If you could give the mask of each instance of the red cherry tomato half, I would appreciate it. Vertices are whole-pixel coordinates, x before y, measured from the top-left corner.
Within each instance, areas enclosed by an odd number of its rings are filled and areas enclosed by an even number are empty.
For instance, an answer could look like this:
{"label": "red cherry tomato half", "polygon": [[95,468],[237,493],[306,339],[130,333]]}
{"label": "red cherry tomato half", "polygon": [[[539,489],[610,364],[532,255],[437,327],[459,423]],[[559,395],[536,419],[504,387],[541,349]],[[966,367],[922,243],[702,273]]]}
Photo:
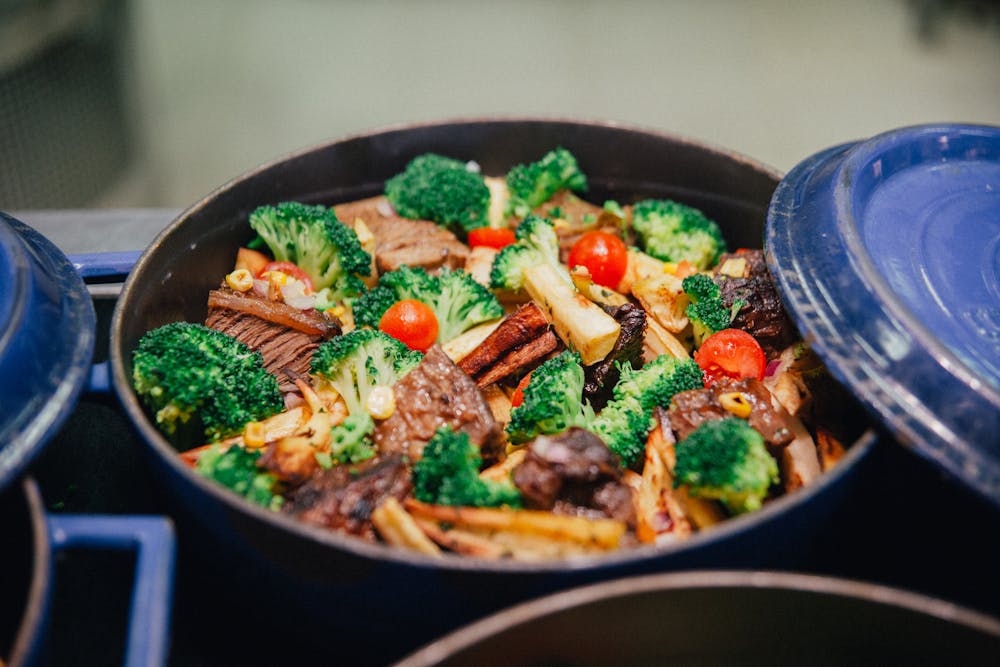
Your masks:
{"label": "red cherry tomato half", "polygon": [[531,373],[526,374],[518,384],[511,396],[511,403],[512,407],[518,407],[523,403],[524,397],[524,391],[530,381]]}
{"label": "red cherry tomato half", "polygon": [[385,311],[379,323],[379,329],[385,333],[399,340],[412,349],[425,352],[436,340],[439,328],[437,319],[432,309],[424,303],[417,300],[409,299],[395,303]]}
{"label": "red cherry tomato half", "polygon": [[314,290],[311,280],[306,272],[295,264],[287,261],[276,261],[266,264],[256,276],[259,278],[268,272],[280,272],[305,284],[305,293],[310,293]]}
{"label": "red cherry tomato half", "polygon": [[470,231],[468,235],[468,243],[470,247],[484,246],[493,248],[500,249],[515,242],[515,236],[514,231],[508,228],[502,228],[482,227]]}
{"label": "red cherry tomato half", "polygon": [[724,329],[708,337],[694,355],[694,360],[703,371],[707,384],[712,384],[723,376],[738,379],[751,378],[762,379],[766,369],[766,357],[761,347],[752,335],[739,329]]}
{"label": "red cherry tomato half", "polygon": [[585,234],[575,242],[570,251],[568,262],[570,269],[580,264],[587,269],[593,281],[598,284],[612,289],[616,288],[624,276],[627,266],[627,248],[623,240],[614,234],[600,231],[592,231]]}

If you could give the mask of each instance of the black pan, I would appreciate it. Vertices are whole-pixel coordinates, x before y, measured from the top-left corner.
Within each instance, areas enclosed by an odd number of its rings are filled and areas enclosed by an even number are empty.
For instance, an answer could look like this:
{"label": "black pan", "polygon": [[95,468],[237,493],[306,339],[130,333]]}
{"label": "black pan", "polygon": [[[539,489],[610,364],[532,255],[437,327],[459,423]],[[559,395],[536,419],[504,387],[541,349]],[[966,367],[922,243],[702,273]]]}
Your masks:
{"label": "black pan", "polygon": [[861,411],[849,413],[847,427],[854,445],[839,466],[808,489],[777,500],[758,513],[735,519],[679,545],[638,549],[580,561],[540,563],[485,562],[455,557],[439,561],[329,532],[256,507],[191,472],[152,423],[131,388],[131,352],[146,330],[175,320],[204,321],[207,293],[231,268],[236,248],[252,239],[246,216],[258,205],[288,200],[333,204],[381,193],[385,179],[400,171],[413,156],[430,151],[479,162],[486,174],[502,174],[515,163],[533,160],[559,144],[575,153],[592,186],[587,197],[599,203],[612,196],[624,204],[642,197],[672,197],[698,207],[719,222],[731,246],[760,247],[767,205],[781,175],[745,156],[675,136],[608,123],[537,119],[486,119],[414,125],[363,134],[292,154],[233,180],[181,214],[145,251],[127,280],[113,316],[110,353],[113,383],[125,410],[146,444],[148,457],[175,510],[182,546],[182,577],[198,580],[198,607],[219,603],[222,617],[253,604],[254,614],[284,625],[312,650],[331,646],[329,637],[350,637],[359,657],[380,663],[465,622],[515,602],[553,590],[627,574],[710,566],[742,567],[794,564],[849,488],[876,439]]}
{"label": "black pan", "polygon": [[551,665],[571,667],[722,665],[994,665],[1000,651],[1000,620],[933,598],[886,587],[849,580],[779,572],[702,571],[622,579],[567,591],[510,608],[441,638],[397,663],[394,667],[521,667]]}

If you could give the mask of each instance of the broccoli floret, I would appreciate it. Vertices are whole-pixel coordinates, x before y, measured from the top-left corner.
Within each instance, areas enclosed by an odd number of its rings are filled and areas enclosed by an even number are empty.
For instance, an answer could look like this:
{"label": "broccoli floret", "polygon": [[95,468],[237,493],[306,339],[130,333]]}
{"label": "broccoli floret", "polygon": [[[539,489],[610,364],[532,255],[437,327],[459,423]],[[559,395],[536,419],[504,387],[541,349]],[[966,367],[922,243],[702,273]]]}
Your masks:
{"label": "broccoli floret", "polygon": [[587,177],[581,172],[574,156],[567,150],[560,146],[548,153],[539,161],[527,164],[516,165],[505,175],[509,199],[506,206],[507,214],[522,218],[549,199],[559,190],[585,191],[587,187]]}
{"label": "broccoli floret", "polygon": [[443,342],[451,340],[476,325],[502,317],[504,310],[494,293],[472,278],[470,274],[463,270],[452,271],[445,269],[438,275],[439,295],[434,304],[430,304],[434,311],[438,321],[439,329],[438,340]]}
{"label": "broccoli floret", "polygon": [[741,299],[736,299],[729,308],[722,301],[720,288],[708,275],[698,273],[684,278],[681,285],[691,302],[685,311],[691,323],[696,345],[700,346],[707,337],[728,327],[737,313],[746,303]]}
{"label": "broccoli floret", "polygon": [[257,461],[261,455],[259,450],[252,451],[237,445],[228,446],[217,443],[199,456],[195,468],[198,473],[219,483],[255,503],[273,510],[279,510],[284,500],[279,492],[280,486],[276,476],[257,467]]}
{"label": "broccoli floret", "polygon": [[342,422],[331,429],[331,438],[330,455],[331,463],[356,463],[375,457],[376,451],[370,437],[373,433],[375,427],[373,419],[365,410],[348,415]]}
{"label": "broccoli floret", "polygon": [[697,427],[690,435],[675,446],[676,457],[674,486],[686,485],[692,495],[720,500],[733,513],[743,513],[759,509],[771,485],[780,482],[777,461],[768,453],[762,436],[742,419],[731,417],[718,420],[706,421]]}
{"label": "broccoli floret", "polygon": [[437,276],[430,275],[424,269],[404,267],[382,275],[378,286],[364,295],[354,304],[353,311],[356,325],[377,328],[386,310],[399,300],[415,299],[427,305],[434,311],[438,324],[438,342],[444,342],[481,323],[501,317],[504,313],[503,308],[493,293],[477,282],[464,270],[453,271],[445,269]]}
{"label": "broccoli floret", "polygon": [[423,449],[422,457],[413,467],[414,496],[421,501],[434,504],[485,507],[495,507],[503,505],[521,507],[520,491],[510,482],[499,482],[481,479],[478,473],[482,460],[477,447],[471,443],[467,433],[461,431],[457,432],[446,426],[441,426]]}
{"label": "broccoli floret", "polygon": [[703,387],[702,371],[692,359],[680,360],[668,355],[661,355],[638,370],[633,370],[628,364],[620,365],[621,378],[614,388],[613,398],[597,417],[590,429],[604,439],[610,449],[619,456],[626,467],[630,467],[639,461],[644,451],[646,439],[652,426],[652,411],[655,406],[668,406],[672,397],[679,392]]}
{"label": "broccoli floret", "polygon": [[361,294],[365,288],[359,276],[369,276],[371,272],[371,257],[362,247],[354,231],[339,221],[333,211],[323,206],[311,206],[296,202],[286,202],[271,206],[262,206],[251,212],[249,220],[251,226],[269,247],[276,261],[290,261],[300,267],[309,277],[315,290],[322,293],[325,302],[338,302]]}
{"label": "broccoli floret", "polygon": [[159,428],[178,445],[207,441],[213,442],[239,433],[248,422],[263,419],[281,411],[283,402],[276,377],[263,368],[262,356],[234,338],[199,324],[176,322],[148,331],[140,340],[133,354],[133,386],[146,405],[153,411]]}
{"label": "broccoli floret", "polygon": [[365,411],[365,405],[370,392],[377,386],[391,386],[420,362],[423,354],[411,350],[398,340],[380,331],[365,328],[352,331],[324,342],[314,352],[311,363],[311,373],[328,383],[344,398],[349,414],[354,415]]}
{"label": "broccoli floret", "polygon": [[594,420],[594,412],[589,403],[582,398],[585,377],[579,354],[567,350],[543,363],[532,372],[521,404],[511,410],[510,419],[506,429],[510,442],[514,444],[524,443],[539,435],[560,433],[573,426],[588,428]]}
{"label": "broccoli floret", "polygon": [[671,200],[644,200],[634,205],[632,225],[639,238],[642,249],[660,260],[672,262],[688,261],[701,270],[712,266],[726,250],[726,245],[718,225],[699,210]]}
{"label": "broccoli floret", "polygon": [[515,230],[516,242],[501,249],[495,258],[491,270],[491,286],[495,288],[517,290],[523,287],[523,272],[525,268],[545,263],[554,267],[560,276],[564,276],[567,282],[572,286],[572,281],[566,269],[559,261],[559,241],[550,220],[536,215],[528,215]]}
{"label": "broccoli floret", "polygon": [[406,167],[404,171],[385,182],[385,195],[397,213],[405,218],[431,220],[463,235],[469,231],[487,225],[490,200],[490,192],[482,176],[469,170],[465,163],[433,153],[429,153],[414,158]]}

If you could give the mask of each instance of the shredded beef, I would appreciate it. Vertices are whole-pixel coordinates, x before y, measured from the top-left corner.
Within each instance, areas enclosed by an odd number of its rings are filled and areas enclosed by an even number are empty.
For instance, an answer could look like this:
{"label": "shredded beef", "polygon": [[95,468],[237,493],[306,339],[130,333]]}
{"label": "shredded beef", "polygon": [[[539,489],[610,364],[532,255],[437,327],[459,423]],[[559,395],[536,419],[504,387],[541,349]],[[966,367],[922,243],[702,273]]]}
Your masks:
{"label": "shredded beef", "polygon": [[313,309],[306,311],[295,309],[282,302],[271,301],[252,292],[240,293],[226,288],[212,291],[209,296],[206,326],[234,337],[262,355],[264,367],[277,377],[281,391],[292,391],[296,387],[287,370],[293,374],[304,375],[308,373],[312,354],[318,345],[341,332],[340,322]]}

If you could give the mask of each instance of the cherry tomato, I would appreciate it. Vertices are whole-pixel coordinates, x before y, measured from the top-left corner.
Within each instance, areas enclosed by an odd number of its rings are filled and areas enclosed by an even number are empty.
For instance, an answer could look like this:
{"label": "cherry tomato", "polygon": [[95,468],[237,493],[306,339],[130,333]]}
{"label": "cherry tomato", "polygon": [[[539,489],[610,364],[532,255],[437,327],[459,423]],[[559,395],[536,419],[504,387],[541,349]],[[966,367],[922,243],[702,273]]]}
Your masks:
{"label": "cherry tomato", "polygon": [[568,263],[571,268],[578,265],[584,266],[588,271],[593,281],[598,284],[613,289],[617,287],[624,275],[627,267],[627,248],[622,239],[611,233],[600,231],[592,231],[585,234],[575,242],[570,251]]}
{"label": "cherry tomato", "polygon": [[524,391],[530,381],[531,373],[526,374],[518,384],[511,396],[511,404],[513,408],[519,406],[523,403],[524,397]]}
{"label": "cherry tomato", "polygon": [[379,329],[385,333],[399,340],[414,350],[425,351],[434,343],[437,337],[439,328],[438,322],[432,309],[424,303],[417,300],[409,299],[395,303],[385,311],[379,323]]}
{"label": "cherry tomato", "polygon": [[514,231],[508,228],[502,228],[482,227],[470,231],[468,235],[468,243],[470,247],[484,246],[493,248],[500,249],[515,242],[515,236]]}
{"label": "cherry tomato", "polygon": [[294,263],[286,261],[277,261],[266,264],[257,275],[258,278],[271,271],[283,273],[292,278],[304,283],[306,293],[310,293],[314,290],[311,280],[306,272]]}
{"label": "cherry tomato", "polygon": [[724,329],[708,337],[694,355],[694,360],[703,371],[707,384],[712,384],[723,376],[738,379],[751,378],[762,379],[766,369],[766,357],[761,347],[752,335],[739,329]]}

